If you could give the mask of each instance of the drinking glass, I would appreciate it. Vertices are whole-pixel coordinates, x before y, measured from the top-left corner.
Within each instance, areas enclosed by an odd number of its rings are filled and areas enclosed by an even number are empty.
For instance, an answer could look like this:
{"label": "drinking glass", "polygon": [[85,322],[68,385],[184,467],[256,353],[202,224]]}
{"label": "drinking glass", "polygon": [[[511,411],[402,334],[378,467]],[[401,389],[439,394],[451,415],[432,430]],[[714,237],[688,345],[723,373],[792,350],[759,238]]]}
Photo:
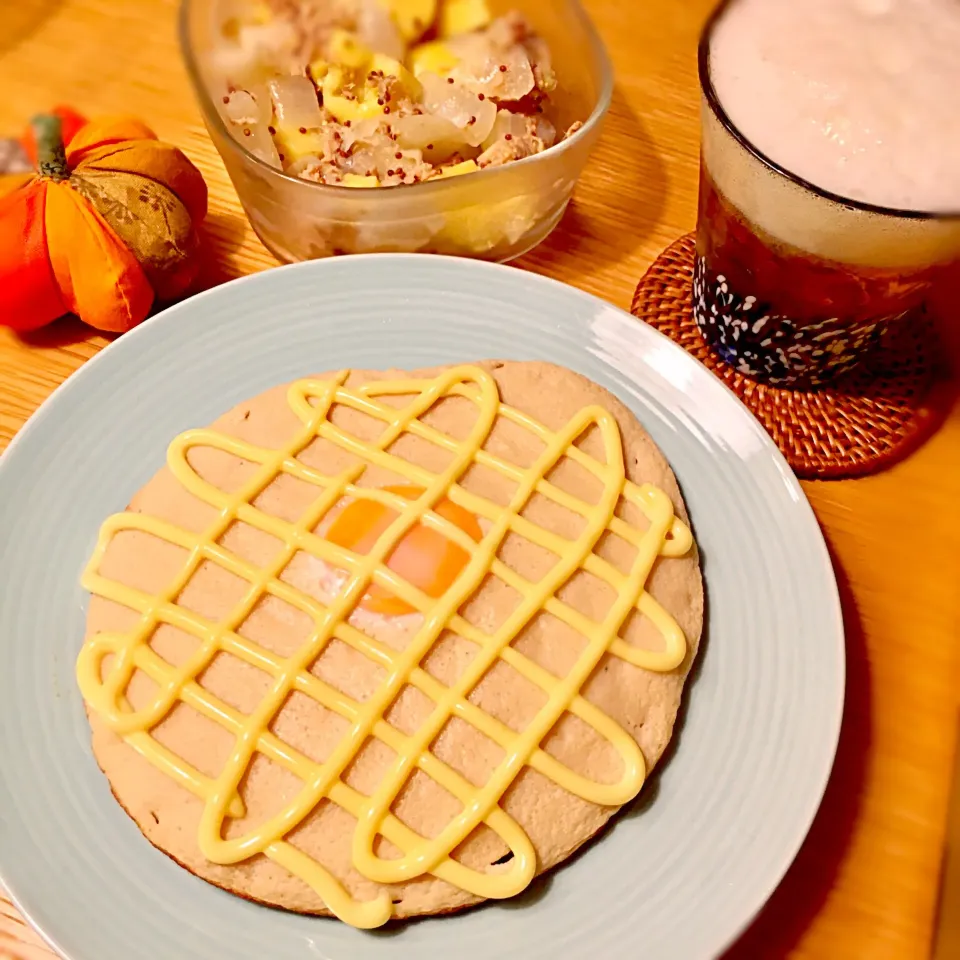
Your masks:
{"label": "drinking glass", "polygon": [[707,23],[699,47],[702,124],[702,142],[697,247],[693,292],[693,315],[704,338],[722,359],[750,378],[778,386],[816,386],[852,369],[883,341],[916,320],[935,281],[946,266],[960,261],[960,214],[938,214],[881,207],[840,197],[807,181],[776,163],[747,139],[728,116],[711,79],[711,42],[715,25],[737,0],[724,0]]}

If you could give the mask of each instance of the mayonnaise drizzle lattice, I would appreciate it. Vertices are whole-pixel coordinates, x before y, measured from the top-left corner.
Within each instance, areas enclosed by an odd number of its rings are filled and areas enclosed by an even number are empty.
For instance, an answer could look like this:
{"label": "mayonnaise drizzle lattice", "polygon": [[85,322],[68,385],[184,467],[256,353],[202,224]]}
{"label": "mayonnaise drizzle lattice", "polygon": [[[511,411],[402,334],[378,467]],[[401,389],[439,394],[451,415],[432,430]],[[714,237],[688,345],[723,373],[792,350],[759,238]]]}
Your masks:
{"label": "mayonnaise drizzle lattice", "polygon": [[[682,665],[688,647],[678,623],[643,589],[656,557],[682,557],[693,543],[667,495],[651,485],[637,486],[626,479],[620,433],[614,417],[600,405],[584,408],[558,433],[500,402],[496,381],[481,367],[450,368],[432,380],[399,380],[346,388],[347,371],[328,381],[301,380],[289,387],[288,402],[304,426],[283,450],[265,449],[205,428],[177,436],[168,450],[168,468],[189,492],[219,511],[216,521],[200,535],[144,514],[127,512],[108,518],[82,580],[86,590],[141,613],[135,628],[125,633],[97,633],[87,640],[78,658],[77,675],[84,699],[106,725],[160,770],[205,802],[197,836],[200,850],[209,861],[226,866],[262,853],[310,885],[339,919],[364,929],[382,925],[394,912],[388,893],[372,901],[356,901],[322,865],[284,839],[326,798],[357,818],[351,853],[356,870],[372,881],[393,885],[429,873],[481,898],[506,898],[521,892],[536,874],[536,853],[522,828],[498,804],[526,764],[583,800],[620,806],[638,794],[647,770],[636,740],[603,711],[580,696],[580,688],[606,652],[647,670],[668,672]],[[139,530],[189,551],[185,566],[167,590],[154,596],[100,575],[101,561],[115,533]],[[408,530],[419,521],[467,550],[469,560],[445,595],[434,601],[387,567],[384,561]],[[234,749],[218,777],[210,779],[161,744],[149,733],[181,701],[234,735]],[[624,762],[620,782],[603,785],[578,774],[541,749],[540,743],[567,710],[611,743]],[[298,691],[347,720],[351,726],[324,763],[316,763],[281,740],[268,729],[291,692]],[[245,816],[238,786],[257,752],[300,778],[302,789],[282,811],[238,838],[223,839],[224,820]],[[524,731],[517,733],[466,699],[473,688],[499,658],[547,693],[547,701]],[[313,532],[324,515],[343,497],[379,501],[398,514],[368,555],[359,555],[328,542]],[[372,580],[420,611],[423,621],[403,652],[390,649],[347,623]],[[506,751],[485,785],[478,788],[432,754],[428,747],[451,717],[459,717]],[[422,838],[391,813],[392,802],[417,768],[462,802],[463,810],[433,839]],[[578,631],[588,642],[566,678],[552,675],[510,645],[516,636],[542,610]],[[293,656],[282,658],[236,632],[260,600],[268,595],[290,604],[313,619],[313,631]],[[335,637],[386,670],[386,678],[367,701],[359,703],[314,676],[308,669]],[[273,683],[252,714],[242,714],[199,685],[196,678],[223,651],[268,674]],[[243,599],[228,616],[215,624],[175,601],[202,562],[213,563],[249,583]],[[492,635],[467,622],[458,612],[490,573],[517,590],[522,601]],[[298,550],[349,573],[340,592],[326,605],[278,578]],[[318,498],[295,524],[265,513],[252,503],[282,472],[318,487]],[[202,479],[188,463],[188,452],[195,447],[215,448],[260,466],[250,480],[232,494]],[[496,832],[513,853],[508,870],[486,874],[453,860],[450,854],[481,822]],[[479,651],[453,686],[447,688],[419,665],[446,629],[478,645]],[[590,620],[557,597],[557,591],[580,569],[612,585],[617,597],[603,621]],[[536,435],[546,448],[528,469],[491,454],[483,447],[499,416]],[[558,560],[543,580],[531,583],[497,558],[498,549],[510,531],[553,553]],[[371,797],[344,784],[342,775],[370,735],[396,754]],[[269,567],[254,566],[217,542],[236,520],[280,539],[283,546]],[[423,423],[419,418],[448,395],[472,400],[478,413],[470,435],[460,441]],[[534,492],[581,516],[586,523],[575,541],[560,537],[519,515]],[[383,719],[406,683],[431,699],[434,709],[416,732],[406,736]],[[598,503],[586,503],[544,479],[565,455],[603,482]],[[426,439],[453,455],[446,469],[436,474],[387,451],[404,432]],[[506,508],[458,485],[473,463],[496,471],[517,485]],[[318,436],[360,459],[361,463],[330,477],[296,459]],[[149,640],[160,624],[169,624],[199,639],[199,647],[176,668],[152,650]],[[333,405],[347,405],[385,424],[380,437],[370,443],[346,433],[328,419]],[[368,464],[385,468],[424,489],[417,500],[354,484]],[[629,644],[617,635],[633,609],[647,616],[664,638],[664,650],[651,652]],[[445,497],[489,522],[479,544],[431,509]],[[624,574],[592,551],[606,530],[629,542],[636,551],[630,572]],[[159,684],[152,702],[134,711],[124,694],[136,669]],[[599,429],[606,462],[587,456],[574,443],[590,426]],[[650,522],[643,532],[614,514],[621,498],[639,508]],[[372,852],[379,833],[403,852],[399,859],[382,859]],[[377,402],[388,395],[415,398],[401,408]]]}

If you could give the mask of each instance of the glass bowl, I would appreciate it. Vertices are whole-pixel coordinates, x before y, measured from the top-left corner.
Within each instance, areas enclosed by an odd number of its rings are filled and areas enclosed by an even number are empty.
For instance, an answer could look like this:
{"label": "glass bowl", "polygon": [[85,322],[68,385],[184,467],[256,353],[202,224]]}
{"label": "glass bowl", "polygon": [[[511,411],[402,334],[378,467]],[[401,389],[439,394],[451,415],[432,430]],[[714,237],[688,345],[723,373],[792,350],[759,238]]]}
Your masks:
{"label": "glass bowl", "polygon": [[566,140],[540,154],[464,176],[409,185],[362,189],[321,184],[289,175],[257,158],[232,134],[214,102],[214,82],[207,54],[218,36],[218,0],[183,0],[180,17],[180,40],[185,62],[209,131],[253,228],[267,248],[280,260],[295,261],[346,253],[385,252],[423,252],[466,256],[497,261],[513,260],[542,242],[559,222],[595,143],[613,94],[612,66],[602,42],[578,0],[495,0],[490,5],[495,13],[518,9],[549,44],[559,84],[553,99],[559,131],[580,119],[584,126]]}

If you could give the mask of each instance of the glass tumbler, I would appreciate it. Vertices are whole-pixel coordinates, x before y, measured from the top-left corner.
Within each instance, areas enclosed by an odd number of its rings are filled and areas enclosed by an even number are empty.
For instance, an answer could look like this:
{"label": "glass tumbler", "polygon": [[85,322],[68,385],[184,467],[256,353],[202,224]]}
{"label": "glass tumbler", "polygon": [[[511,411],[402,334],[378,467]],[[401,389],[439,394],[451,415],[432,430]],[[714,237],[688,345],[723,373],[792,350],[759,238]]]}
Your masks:
{"label": "glass tumbler", "polygon": [[693,313],[703,337],[720,357],[746,376],[777,386],[817,386],[854,367],[886,338],[915,320],[940,273],[947,265],[960,261],[960,217],[881,207],[842,198],[810,183],[774,162],[745,137],[726,112],[711,79],[711,39],[717,22],[737,0],[725,0],[714,13],[703,32],[699,49],[702,125],[702,145]]}

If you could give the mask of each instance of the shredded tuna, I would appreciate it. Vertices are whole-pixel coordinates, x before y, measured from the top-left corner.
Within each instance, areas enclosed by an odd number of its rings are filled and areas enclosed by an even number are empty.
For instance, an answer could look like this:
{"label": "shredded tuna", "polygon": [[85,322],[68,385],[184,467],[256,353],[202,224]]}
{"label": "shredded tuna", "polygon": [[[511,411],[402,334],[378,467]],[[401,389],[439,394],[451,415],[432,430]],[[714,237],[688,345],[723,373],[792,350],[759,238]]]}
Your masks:
{"label": "shredded tuna", "polygon": [[544,142],[533,134],[522,137],[514,137],[510,140],[502,139],[498,141],[480,155],[477,161],[479,167],[498,166],[542,152],[545,148]]}
{"label": "shredded tuna", "polygon": [[325,46],[335,28],[353,29],[356,24],[356,14],[357,4],[351,0],[268,0],[270,6],[276,16],[291,23],[296,31],[299,41],[294,51],[295,62],[302,68]]}

